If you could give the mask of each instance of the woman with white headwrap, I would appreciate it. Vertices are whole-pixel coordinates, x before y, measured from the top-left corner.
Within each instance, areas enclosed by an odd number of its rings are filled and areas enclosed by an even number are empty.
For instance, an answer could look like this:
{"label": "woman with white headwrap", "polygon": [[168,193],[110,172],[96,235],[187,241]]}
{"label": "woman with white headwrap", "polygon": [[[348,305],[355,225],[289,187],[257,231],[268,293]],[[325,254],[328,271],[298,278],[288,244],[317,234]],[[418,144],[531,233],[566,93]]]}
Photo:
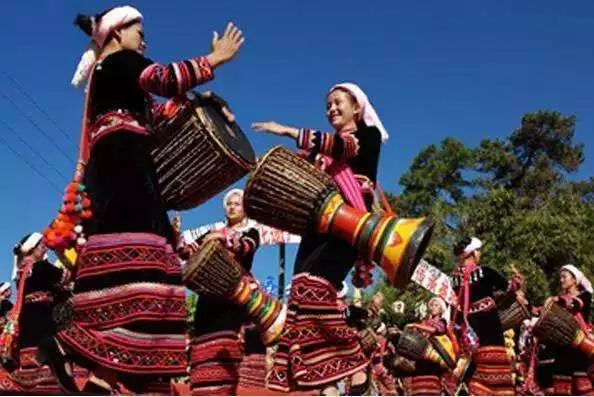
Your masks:
{"label": "woman with white headwrap", "polygon": [[494,297],[497,290],[506,294],[515,294],[524,281],[516,270],[510,281],[494,269],[480,264],[481,254],[483,245],[482,241],[475,237],[467,237],[458,242],[454,249],[454,254],[458,257],[459,263],[452,273],[452,285],[458,296],[458,306],[454,312],[453,321],[460,326],[461,333],[458,338],[465,353],[471,357],[475,367],[468,384],[470,394],[512,395],[515,393],[512,376],[512,365],[506,350],[502,326],[499,317]]}
{"label": "woman with white headwrap", "polygon": [[12,291],[11,283],[7,282],[2,282],[0,285],[0,326],[4,325],[6,318],[6,314],[12,309],[13,305],[10,300],[11,295]]}
{"label": "woman with white headwrap", "polygon": [[[404,377],[403,382],[406,395],[442,395],[444,391],[442,378],[446,375],[444,369],[432,362],[426,361],[417,361],[413,372],[408,376]],[[430,299],[427,305],[427,314],[425,319],[421,322],[408,324],[406,328],[411,329],[422,334],[428,338],[437,337],[442,338],[446,338],[447,328],[449,319],[447,318],[448,308],[446,302],[441,298],[436,296]]]}
{"label": "woman with white headwrap", "polygon": [[[193,333],[190,348],[190,387],[193,395],[236,395],[240,389],[265,388],[265,368],[266,348],[261,340],[261,335],[256,327],[248,323],[243,309],[226,299],[201,293],[193,320]],[[208,240],[217,239],[226,247],[231,256],[241,264],[245,272],[251,274],[254,255],[259,247],[260,237],[253,221],[248,219],[243,209],[243,189],[232,189],[224,195],[223,202],[227,224],[221,229],[206,233],[190,245],[195,251]],[[244,344],[240,338],[242,333]]]}
{"label": "woman with white headwrap", "polygon": [[83,391],[91,393],[124,392],[170,394],[169,379],[186,373],[185,332],[185,299],[180,266],[172,247],[177,242],[159,188],[154,164],[150,153],[154,138],[152,131],[155,119],[172,109],[167,105],[157,107],[152,95],[175,97],[213,78],[213,70],[233,58],[243,43],[242,32],[230,22],[222,36],[214,33],[211,53],[162,66],[143,56],[146,48],[143,15],[131,6],[119,6],[92,17],[79,15],[74,23],[91,37],[91,44],[81,59],[72,82],[76,86],[86,86],[79,159],[74,180],[65,196],[66,203],[57,219],[45,233],[47,243],[56,250],[77,246],[79,250],[72,325],[59,332],[59,337],[70,356],[80,365],[92,371]]}
{"label": "woman with white headwrap", "polygon": [[[581,270],[570,263],[561,267],[559,277],[561,293],[547,300],[554,301],[573,314],[587,336],[591,333],[591,325],[590,320],[592,295],[594,291],[591,283]],[[552,370],[553,374],[553,395],[586,395],[593,391],[593,386],[588,375],[588,369],[591,363],[586,356],[575,349],[570,348],[561,348],[556,351]]]}
{"label": "woman with white headwrap", "polygon": [[[293,383],[299,391],[314,388],[326,388],[330,391],[337,380],[358,373],[353,379],[352,394],[364,394],[368,383],[364,376],[359,376],[367,365],[365,357],[361,350],[355,333],[350,333],[336,302],[336,293],[340,290],[342,282],[357,262],[353,283],[358,287],[365,287],[371,283],[371,264],[358,261],[358,251],[349,244],[329,235],[312,235],[303,236],[296,258],[289,306],[298,318],[302,313],[318,314],[321,319],[329,318],[327,305],[332,301],[332,321],[287,321],[288,327],[293,329],[285,335],[300,335],[281,340],[270,384],[275,390],[288,391]],[[326,115],[335,132],[327,133],[310,129],[299,129],[272,122],[257,122],[251,126],[256,130],[292,138],[308,159],[318,165],[334,178],[347,204],[369,212],[374,204],[377,171],[382,143],[387,140],[388,135],[374,108],[361,88],[351,83],[342,83],[332,87],[326,96]],[[337,330],[339,318],[344,329],[340,338],[333,338],[334,347],[328,346],[329,341],[321,336],[315,342],[309,341],[307,351],[301,351],[301,338],[309,338],[310,329],[316,329],[319,335]],[[292,361],[291,356],[303,355],[309,358],[298,371],[285,363]],[[307,296],[301,291],[331,291],[331,296],[314,292]],[[334,353],[327,354],[330,347]]]}
{"label": "woman with white headwrap", "polygon": [[[14,308],[8,315],[8,322],[1,339],[3,360],[10,354],[18,366],[11,376],[18,386],[17,390],[2,389],[7,385],[0,381],[0,392],[17,392],[21,394],[63,394],[65,390],[61,389],[55,376],[56,372],[61,376],[65,369],[63,361],[60,367],[54,367],[52,371],[45,361],[37,359],[39,351],[43,350],[44,355],[54,353],[57,346],[54,340],[56,326],[52,314],[55,303],[67,297],[67,282],[70,275],[68,271],[57,268],[46,259],[47,249],[40,233],[33,233],[24,237],[13,249],[14,261],[13,278],[18,286]],[[8,382],[8,387],[15,387]]]}

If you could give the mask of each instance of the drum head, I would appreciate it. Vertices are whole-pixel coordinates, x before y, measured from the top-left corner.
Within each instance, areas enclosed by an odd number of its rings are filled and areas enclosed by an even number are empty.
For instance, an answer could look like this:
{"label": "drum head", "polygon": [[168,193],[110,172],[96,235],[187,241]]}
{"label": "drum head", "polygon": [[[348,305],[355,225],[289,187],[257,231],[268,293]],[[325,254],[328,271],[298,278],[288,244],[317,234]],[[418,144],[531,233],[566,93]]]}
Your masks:
{"label": "drum head", "polygon": [[230,123],[222,113],[219,106],[210,100],[198,97],[192,100],[197,105],[196,110],[197,115],[208,129],[229,152],[228,154],[232,156],[241,163],[255,164],[255,153],[247,137],[236,122]]}

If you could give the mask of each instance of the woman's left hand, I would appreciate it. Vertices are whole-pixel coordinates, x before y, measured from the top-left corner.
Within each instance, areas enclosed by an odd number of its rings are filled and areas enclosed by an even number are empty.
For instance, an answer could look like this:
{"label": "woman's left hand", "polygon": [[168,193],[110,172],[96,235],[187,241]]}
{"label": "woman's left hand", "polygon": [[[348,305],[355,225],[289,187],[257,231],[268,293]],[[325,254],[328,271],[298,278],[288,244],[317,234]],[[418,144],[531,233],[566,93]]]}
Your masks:
{"label": "woman's left hand", "polygon": [[255,131],[264,132],[268,132],[280,136],[288,136],[294,139],[298,138],[299,133],[298,129],[280,124],[276,122],[272,121],[266,122],[256,122],[252,123],[252,127]]}
{"label": "woman's left hand", "polygon": [[524,284],[524,279],[521,273],[512,265],[511,267],[512,275],[512,279],[516,284],[518,287],[522,287]]}

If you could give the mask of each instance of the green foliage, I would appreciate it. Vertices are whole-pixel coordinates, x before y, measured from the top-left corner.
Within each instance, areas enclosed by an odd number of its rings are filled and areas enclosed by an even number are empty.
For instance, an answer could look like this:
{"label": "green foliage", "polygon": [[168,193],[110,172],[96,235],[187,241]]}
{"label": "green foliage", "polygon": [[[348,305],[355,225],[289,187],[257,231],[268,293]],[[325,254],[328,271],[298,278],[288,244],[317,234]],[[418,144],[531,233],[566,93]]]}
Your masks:
{"label": "green foliage", "polygon": [[[486,243],[483,253],[482,263],[507,273],[512,265],[522,272],[526,280],[527,297],[535,304],[541,304],[548,295],[557,292],[558,270],[563,264],[574,263],[590,276],[594,276],[594,178],[582,181],[569,180],[569,175],[577,170],[584,160],[583,145],[574,143],[575,118],[552,111],[539,111],[524,115],[519,126],[505,139],[483,140],[477,148],[471,148],[452,138],[447,138],[438,145],[429,145],[417,155],[409,169],[399,180],[404,189],[400,196],[389,195],[389,201],[400,216],[407,217],[430,215],[436,223],[433,240],[425,256],[427,260],[447,272],[455,266],[456,260],[452,253],[452,247],[462,236],[477,235]],[[377,286],[386,296],[387,308],[397,299],[404,300],[408,309],[414,308],[416,302],[427,299],[417,286],[410,286],[402,291],[395,291],[384,282]],[[402,322],[404,317],[391,314],[388,319],[395,324]]]}

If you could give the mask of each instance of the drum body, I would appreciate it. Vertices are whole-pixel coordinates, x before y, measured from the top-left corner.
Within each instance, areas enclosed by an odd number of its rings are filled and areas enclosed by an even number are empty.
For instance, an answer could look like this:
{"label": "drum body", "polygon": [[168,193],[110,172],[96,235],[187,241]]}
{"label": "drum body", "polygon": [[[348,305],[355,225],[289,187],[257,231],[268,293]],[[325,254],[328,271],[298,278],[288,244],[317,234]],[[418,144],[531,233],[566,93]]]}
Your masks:
{"label": "drum body", "polygon": [[539,319],[533,329],[534,334],[545,344],[554,346],[567,347],[572,345],[579,331],[579,326],[573,315],[556,303],[552,302],[544,308]]}
{"label": "drum body", "polygon": [[229,123],[220,112],[217,107],[210,102],[200,99],[181,102],[173,115],[157,123],[156,128],[156,145],[151,154],[154,161],[161,194],[168,208],[179,210],[194,208],[221,192],[247,174],[256,162],[254,152],[247,138],[236,123]]}
{"label": "drum body", "polygon": [[534,335],[538,337],[540,341],[547,345],[562,347],[572,347],[590,357],[594,357],[594,341],[589,333],[584,332],[580,327],[573,315],[555,302],[550,302],[544,309],[539,319],[533,329]]}
{"label": "drum body", "polygon": [[456,355],[454,351],[454,347],[452,342],[450,338],[446,335],[441,335],[437,336],[431,336],[430,339],[431,344],[444,360],[448,367],[454,368],[456,364]]}
{"label": "drum body", "polygon": [[330,176],[318,170],[310,163],[284,148],[277,147],[270,150],[260,161],[248,181],[244,197],[244,206],[249,217],[258,221],[295,234],[328,233],[342,239],[357,248],[362,258],[375,262],[383,269],[391,283],[399,288],[406,285],[427,247],[432,233],[433,223],[425,218],[407,219],[358,210],[346,204]]}
{"label": "drum body", "polygon": [[530,318],[530,312],[527,307],[515,299],[509,306],[504,308],[498,307],[498,313],[501,323],[503,331],[514,328],[520,325],[525,320]]}
{"label": "drum body", "polygon": [[436,364],[444,369],[449,369],[450,367],[439,352],[435,349],[427,336],[413,329],[407,328],[401,334],[396,347],[397,352],[401,355],[411,360],[418,361],[427,361]]}
{"label": "drum body", "polygon": [[198,252],[189,259],[182,275],[184,283],[187,287],[199,294],[207,294],[227,299],[232,302],[244,308],[246,313],[254,322],[261,334],[262,342],[266,345],[270,345],[279,340],[284,327],[284,323],[286,316],[286,307],[279,301],[263,291],[260,285],[254,282],[252,278],[244,274],[241,265],[230,256],[226,248],[217,240],[211,240],[203,244]]}

